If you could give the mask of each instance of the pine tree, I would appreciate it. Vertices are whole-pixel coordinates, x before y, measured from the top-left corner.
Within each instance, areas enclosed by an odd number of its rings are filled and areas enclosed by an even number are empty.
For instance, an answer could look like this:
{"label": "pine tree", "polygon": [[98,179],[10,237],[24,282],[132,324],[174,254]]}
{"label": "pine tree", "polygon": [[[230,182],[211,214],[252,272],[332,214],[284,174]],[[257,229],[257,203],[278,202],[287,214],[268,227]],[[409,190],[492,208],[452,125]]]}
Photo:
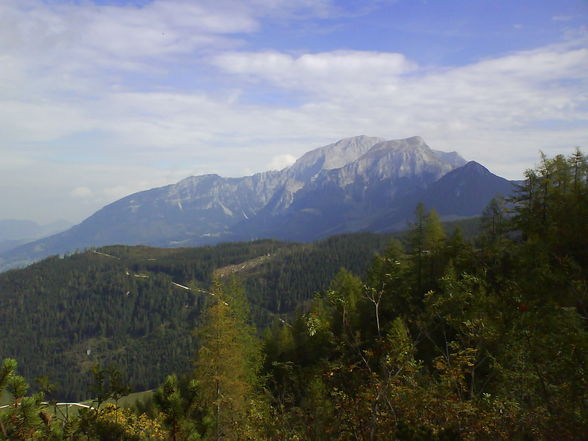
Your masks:
{"label": "pine tree", "polygon": [[192,440],[196,441],[200,438],[194,420],[191,418],[196,410],[196,401],[198,389],[198,384],[195,379],[190,380],[186,387],[182,388],[176,375],[168,375],[161,386],[155,391],[153,399],[159,410],[163,415],[163,420],[169,429],[171,441],[186,440]]}
{"label": "pine tree", "polygon": [[9,393],[11,400],[7,410],[0,413],[0,439],[19,441],[28,441],[41,433],[42,425],[42,421],[40,417],[40,405],[43,398],[43,393],[38,393],[31,396],[27,396],[29,386],[23,377],[16,374],[17,362],[13,359],[5,359],[0,368],[0,396],[4,390]]}

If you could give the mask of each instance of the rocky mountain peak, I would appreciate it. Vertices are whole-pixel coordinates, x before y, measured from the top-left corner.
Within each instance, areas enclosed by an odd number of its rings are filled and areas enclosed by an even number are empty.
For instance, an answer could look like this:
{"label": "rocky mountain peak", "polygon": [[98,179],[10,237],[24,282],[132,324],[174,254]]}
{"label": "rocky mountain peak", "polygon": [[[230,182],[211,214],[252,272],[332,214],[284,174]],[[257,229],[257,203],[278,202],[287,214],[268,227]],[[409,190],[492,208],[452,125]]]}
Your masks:
{"label": "rocky mountain peak", "polygon": [[469,161],[463,166],[463,170],[469,172],[469,173],[484,174],[489,174],[491,173],[487,168],[475,161]]}
{"label": "rocky mountain peak", "polygon": [[432,150],[435,156],[436,156],[443,161],[450,164],[454,167],[457,168],[461,167],[466,164],[467,161],[460,155],[454,151],[450,152],[446,152],[438,150]]}
{"label": "rocky mountain peak", "polygon": [[[345,169],[352,169],[354,174],[367,174],[380,179],[395,179],[426,174],[431,175],[432,179],[436,179],[456,167],[446,162],[436,154],[431,149],[420,136],[416,136],[411,138],[383,141],[374,145],[356,161],[347,165]],[[347,173],[346,181],[356,179]]]}
{"label": "rocky mountain peak", "polygon": [[360,136],[346,138],[329,145],[315,149],[305,154],[295,162],[292,166],[287,169],[288,176],[303,181],[308,179],[314,176],[323,170],[330,170],[340,168],[351,162],[355,161],[376,144],[385,140],[382,138],[365,136],[365,134]]}
{"label": "rocky mountain peak", "polygon": [[432,152],[429,146],[419,137],[414,137],[410,138],[394,140],[385,140],[378,143],[373,146],[369,151],[371,153],[379,151],[390,151],[399,152],[403,151],[410,152]]}

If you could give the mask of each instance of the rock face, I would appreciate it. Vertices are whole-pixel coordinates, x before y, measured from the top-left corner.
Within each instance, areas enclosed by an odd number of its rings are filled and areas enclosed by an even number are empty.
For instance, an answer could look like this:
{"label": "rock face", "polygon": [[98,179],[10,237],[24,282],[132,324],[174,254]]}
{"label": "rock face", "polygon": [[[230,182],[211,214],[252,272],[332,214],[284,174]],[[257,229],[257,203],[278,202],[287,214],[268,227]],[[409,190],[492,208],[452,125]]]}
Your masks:
{"label": "rock face", "polygon": [[[298,181],[291,187],[295,191],[279,191],[274,199],[255,216],[237,225],[233,230],[241,237],[271,237],[290,240],[311,240],[344,232],[369,230],[370,225],[400,198],[416,196],[429,185],[455,168],[454,163],[443,161],[443,155],[430,149],[420,136],[387,142],[377,138],[359,137],[364,141],[374,143],[367,149],[364,144],[352,151],[356,154],[347,156],[348,161],[337,168],[318,167],[316,163],[328,165],[329,161],[307,161],[307,157],[314,157],[316,151],[306,154],[290,168],[305,177],[306,181]],[[337,152],[337,147],[358,143],[358,138],[352,138],[321,149],[333,153]],[[411,210],[419,200],[414,200]],[[306,174],[299,172],[306,169]]]}
{"label": "rock face", "polygon": [[442,216],[461,217],[477,215],[496,193],[510,193],[511,183],[494,175],[477,163],[468,163],[455,152],[448,153],[433,150],[419,137],[388,141],[376,137],[359,136],[342,140],[306,153],[291,166],[280,171],[270,171],[240,178],[224,178],[217,175],[192,176],[174,184],[133,194],[106,206],[78,225],[64,232],[0,255],[6,265],[11,262],[23,262],[87,247],[111,244],[145,244],[157,246],[189,246],[265,237],[307,241],[339,233],[370,230],[390,230],[403,228],[419,201],[437,209]]}

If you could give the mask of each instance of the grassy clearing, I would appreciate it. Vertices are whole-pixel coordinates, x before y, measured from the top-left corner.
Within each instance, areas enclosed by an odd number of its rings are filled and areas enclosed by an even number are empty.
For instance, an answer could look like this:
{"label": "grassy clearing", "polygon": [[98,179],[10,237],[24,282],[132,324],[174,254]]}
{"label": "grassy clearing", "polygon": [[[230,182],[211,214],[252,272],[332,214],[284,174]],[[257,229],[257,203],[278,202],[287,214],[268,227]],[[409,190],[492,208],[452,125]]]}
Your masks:
{"label": "grassy clearing", "polygon": [[133,393],[121,398],[118,403],[120,407],[125,407],[129,408],[134,406],[139,401],[144,401],[152,396],[154,392],[152,389],[147,391],[137,392]]}
{"label": "grassy clearing", "polygon": [[[63,417],[66,416],[71,418],[77,416],[82,407],[74,405],[63,405],[57,406],[47,405],[45,409],[53,416]],[[120,407],[131,408],[139,401],[143,401],[151,397],[153,393],[152,389],[147,391],[135,392],[123,397],[117,401]],[[8,404],[12,401],[12,397],[8,392],[4,391],[0,396],[0,406]],[[91,406],[95,404],[95,402],[91,400],[87,400],[80,403],[84,405]],[[109,403],[114,403],[114,400],[108,400]]]}

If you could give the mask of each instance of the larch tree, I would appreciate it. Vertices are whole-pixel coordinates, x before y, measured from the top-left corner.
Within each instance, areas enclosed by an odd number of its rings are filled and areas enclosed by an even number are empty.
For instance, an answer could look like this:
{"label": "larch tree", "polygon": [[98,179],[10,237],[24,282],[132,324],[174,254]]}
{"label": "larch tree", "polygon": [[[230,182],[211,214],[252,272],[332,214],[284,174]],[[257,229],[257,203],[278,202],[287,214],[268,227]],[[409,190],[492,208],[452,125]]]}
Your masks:
{"label": "larch tree", "polygon": [[415,222],[411,224],[411,228],[408,233],[408,238],[409,248],[412,255],[417,277],[416,284],[417,292],[421,293],[425,289],[429,289],[431,284],[438,272],[440,251],[445,240],[445,232],[441,224],[439,216],[434,209],[427,213],[423,204],[419,203],[416,208],[415,213]]}
{"label": "larch tree", "polygon": [[422,202],[417,205],[415,212],[415,222],[410,224],[411,228],[408,233],[408,238],[409,250],[413,257],[414,264],[416,268],[416,274],[417,278],[416,283],[416,287],[419,292],[422,290],[423,282],[423,263],[425,251],[425,227],[427,214],[423,203]]}
{"label": "larch tree", "polygon": [[201,404],[207,412],[205,419],[208,429],[205,438],[219,440],[247,439],[250,429],[247,423],[249,410],[255,395],[261,361],[261,347],[254,333],[254,329],[247,321],[246,303],[243,290],[235,280],[231,280],[223,286],[220,280],[216,278],[211,289],[212,301],[205,313],[204,321],[197,331],[200,341],[200,345],[197,355],[195,376],[199,385]]}

